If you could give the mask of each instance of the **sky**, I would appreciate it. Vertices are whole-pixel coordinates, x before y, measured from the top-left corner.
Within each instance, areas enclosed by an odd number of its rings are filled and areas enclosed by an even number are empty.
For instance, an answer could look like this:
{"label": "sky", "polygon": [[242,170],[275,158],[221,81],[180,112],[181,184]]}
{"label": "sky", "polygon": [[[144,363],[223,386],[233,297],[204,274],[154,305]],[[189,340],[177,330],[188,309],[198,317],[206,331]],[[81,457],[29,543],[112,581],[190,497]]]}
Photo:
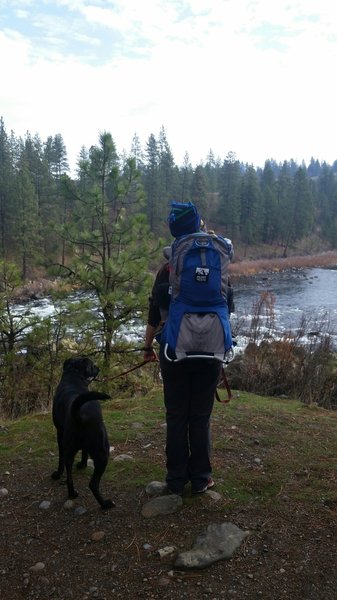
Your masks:
{"label": "sky", "polygon": [[193,166],[205,162],[210,151],[223,161],[230,151],[242,162],[262,167],[267,159],[305,161],[307,165],[312,157],[332,164],[337,158],[337,0],[0,0],[0,112],[8,134],[12,129],[16,137],[37,133],[44,142],[48,136],[62,134],[71,168],[75,168],[80,149],[97,144],[100,132],[110,131],[119,153],[130,150],[135,133],[144,147],[151,133],[157,138],[163,126],[176,163],[182,166],[186,152]]}

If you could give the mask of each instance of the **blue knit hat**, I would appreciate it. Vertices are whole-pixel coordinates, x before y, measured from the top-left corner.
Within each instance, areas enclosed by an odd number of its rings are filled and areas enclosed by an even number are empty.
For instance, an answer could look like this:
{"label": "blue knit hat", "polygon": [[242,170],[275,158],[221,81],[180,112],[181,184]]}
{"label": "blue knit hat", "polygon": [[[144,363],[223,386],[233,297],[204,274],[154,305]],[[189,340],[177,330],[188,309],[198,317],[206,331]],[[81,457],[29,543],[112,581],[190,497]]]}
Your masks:
{"label": "blue knit hat", "polygon": [[177,238],[191,233],[195,233],[199,231],[201,219],[199,214],[195,205],[190,202],[186,203],[172,201],[171,206],[171,210],[169,214],[168,220],[170,231],[173,237]]}

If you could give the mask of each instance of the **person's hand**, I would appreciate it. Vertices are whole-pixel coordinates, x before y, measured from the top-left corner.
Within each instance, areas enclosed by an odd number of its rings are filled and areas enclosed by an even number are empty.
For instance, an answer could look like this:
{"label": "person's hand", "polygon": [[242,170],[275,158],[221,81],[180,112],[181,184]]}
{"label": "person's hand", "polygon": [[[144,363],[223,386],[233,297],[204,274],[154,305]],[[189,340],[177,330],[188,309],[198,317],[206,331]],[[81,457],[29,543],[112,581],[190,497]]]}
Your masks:
{"label": "person's hand", "polygon": [[144,361],[150,362],[151,361],[155,361],[158,359],[157,355],[152,346],[151,346],[147,348],[144,348],[144,353],[143,355]]}

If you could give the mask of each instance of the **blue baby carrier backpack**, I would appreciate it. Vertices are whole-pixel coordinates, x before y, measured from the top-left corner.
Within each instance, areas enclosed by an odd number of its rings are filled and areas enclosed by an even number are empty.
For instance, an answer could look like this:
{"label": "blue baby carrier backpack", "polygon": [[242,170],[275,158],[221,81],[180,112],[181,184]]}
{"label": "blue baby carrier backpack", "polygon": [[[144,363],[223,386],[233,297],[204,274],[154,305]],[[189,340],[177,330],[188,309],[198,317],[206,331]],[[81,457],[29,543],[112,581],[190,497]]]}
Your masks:
{"label": "blue baby carrier backpack", "polygon": [[176,238],[171,247],[171,255],[169,263],[170,301],[168,316],[161,335],[161,342],[164,346],[164,353],[167,360],[174,361],[191,358],[200,358],[215,359],[225,363],[232,348],[232,340],[227,303],[228,279],[228,267],[233,254],[232,242],[223,237],[200,230],[200,217],[195,206],[191,203],[183,203],[173,202],[169,222],[171,232]]}

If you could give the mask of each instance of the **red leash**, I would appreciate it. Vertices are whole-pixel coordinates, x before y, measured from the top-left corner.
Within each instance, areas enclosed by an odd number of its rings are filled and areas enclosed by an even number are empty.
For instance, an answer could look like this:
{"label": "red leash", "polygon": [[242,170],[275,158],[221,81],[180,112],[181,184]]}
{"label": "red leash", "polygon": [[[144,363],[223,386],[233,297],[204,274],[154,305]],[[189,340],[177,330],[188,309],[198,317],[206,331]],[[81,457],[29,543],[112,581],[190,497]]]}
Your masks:
{"label": "red leash", "polygon": [[232,398],[234,397],[230,388],[228,380],[226,376],[224,366],[222,369],[222,381],[226,389],[227,393],[227,397],[225,400],[221,400],[217,389],[216,388],[215,394],[216,400],[221,403],[225,404],[229,403]]}
{"label": "red leash", "polygon": [[102,379],[96,379],[96,381],[110,381],[120,377],[124,376],[133,371],[143,366],[148,363],[155,362],[153,361],[143,361],[135,366],[123,372],[111,377],[106,377]]}

